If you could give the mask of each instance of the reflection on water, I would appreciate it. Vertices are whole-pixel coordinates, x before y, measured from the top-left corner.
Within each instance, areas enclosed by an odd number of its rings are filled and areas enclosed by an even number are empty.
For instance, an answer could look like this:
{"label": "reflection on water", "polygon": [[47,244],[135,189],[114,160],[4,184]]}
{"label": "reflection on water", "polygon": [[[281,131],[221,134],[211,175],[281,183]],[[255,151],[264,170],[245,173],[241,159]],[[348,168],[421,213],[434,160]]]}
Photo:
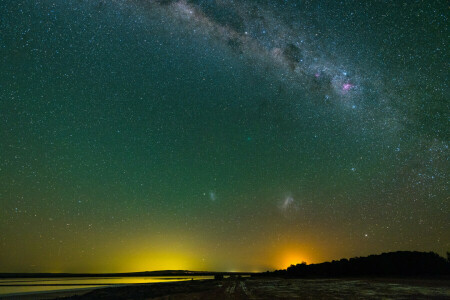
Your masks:
{"label": "reflection on water", "polygon": [[214,276],[163,276],[159,277],[113,277],[101,278],[97,277],[63,278],[22,278],[0,279],[0,295],[16,293],[23,293],[49,291],[69,290],[102,287],[115,285],[132,284],[145,283],[168,282],[189,280],[212,279]]}

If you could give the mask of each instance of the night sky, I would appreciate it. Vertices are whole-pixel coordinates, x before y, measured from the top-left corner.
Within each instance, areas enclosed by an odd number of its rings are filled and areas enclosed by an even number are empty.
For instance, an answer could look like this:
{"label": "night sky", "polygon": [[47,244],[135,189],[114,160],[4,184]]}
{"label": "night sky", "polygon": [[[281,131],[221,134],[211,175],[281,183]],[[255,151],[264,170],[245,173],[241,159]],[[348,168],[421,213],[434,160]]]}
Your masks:
{"label": "night sky", "polygon": [[401,250],[434,251],[442,255],[450,249],[449,164],[449,61],[448,1],[421,1],[165,0],[0,0],[0,272],[117,272],[171,269],[234,271],[261,271],[279,269],[303,261],[308,263]]}

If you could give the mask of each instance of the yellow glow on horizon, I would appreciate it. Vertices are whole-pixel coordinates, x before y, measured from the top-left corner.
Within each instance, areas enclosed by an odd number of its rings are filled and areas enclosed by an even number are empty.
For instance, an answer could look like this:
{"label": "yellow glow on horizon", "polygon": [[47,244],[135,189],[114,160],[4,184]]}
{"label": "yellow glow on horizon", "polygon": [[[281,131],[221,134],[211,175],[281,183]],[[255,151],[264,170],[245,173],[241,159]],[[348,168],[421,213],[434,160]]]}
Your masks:
{"label": "yellow glow on horizon", "polygon": [[135,271],[143,271],[166,270],[198,270],[203,268],[203,266],[200,259],[197,259],[191,255],[185,253],[172,251],[163,251],[159,252],[147,252],[136,255],[132,257],[128,257],[124,259],[124,269]]}

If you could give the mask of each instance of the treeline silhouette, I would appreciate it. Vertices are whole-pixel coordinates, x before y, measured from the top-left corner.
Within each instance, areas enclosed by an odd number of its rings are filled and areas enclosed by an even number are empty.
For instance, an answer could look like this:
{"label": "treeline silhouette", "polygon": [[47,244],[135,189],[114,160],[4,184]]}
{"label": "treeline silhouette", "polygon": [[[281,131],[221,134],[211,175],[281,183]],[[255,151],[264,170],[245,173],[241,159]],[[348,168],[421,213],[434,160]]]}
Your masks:
{"label": "treeline silhouette", "polygon": [[383,253],[379,255],[371,255],[367,257],[358,257],[336,261],[308,265],[305,263],[292,265],[285,270],[279,270],[272,272],[266,272],[265,275],[274,275],[290,277],[336,277],[359,276],[434,276],[446,276],[450,275],[450,254],[447,252],[448,260],[433,252],[421,252],[399,251],[397,252]]}

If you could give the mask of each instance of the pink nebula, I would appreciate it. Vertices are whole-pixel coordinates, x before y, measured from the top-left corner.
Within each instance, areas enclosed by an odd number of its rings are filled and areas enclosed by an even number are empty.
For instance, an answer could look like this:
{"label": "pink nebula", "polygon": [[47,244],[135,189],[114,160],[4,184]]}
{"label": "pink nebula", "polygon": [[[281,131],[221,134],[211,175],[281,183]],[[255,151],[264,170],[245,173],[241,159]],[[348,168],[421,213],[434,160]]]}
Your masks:
{"label": "pink nebula", "polygon": [[344,83],[342,87],[343,91],[347,91],[351,89],[352,87],[353,89],[353,85],[349,83]]}

